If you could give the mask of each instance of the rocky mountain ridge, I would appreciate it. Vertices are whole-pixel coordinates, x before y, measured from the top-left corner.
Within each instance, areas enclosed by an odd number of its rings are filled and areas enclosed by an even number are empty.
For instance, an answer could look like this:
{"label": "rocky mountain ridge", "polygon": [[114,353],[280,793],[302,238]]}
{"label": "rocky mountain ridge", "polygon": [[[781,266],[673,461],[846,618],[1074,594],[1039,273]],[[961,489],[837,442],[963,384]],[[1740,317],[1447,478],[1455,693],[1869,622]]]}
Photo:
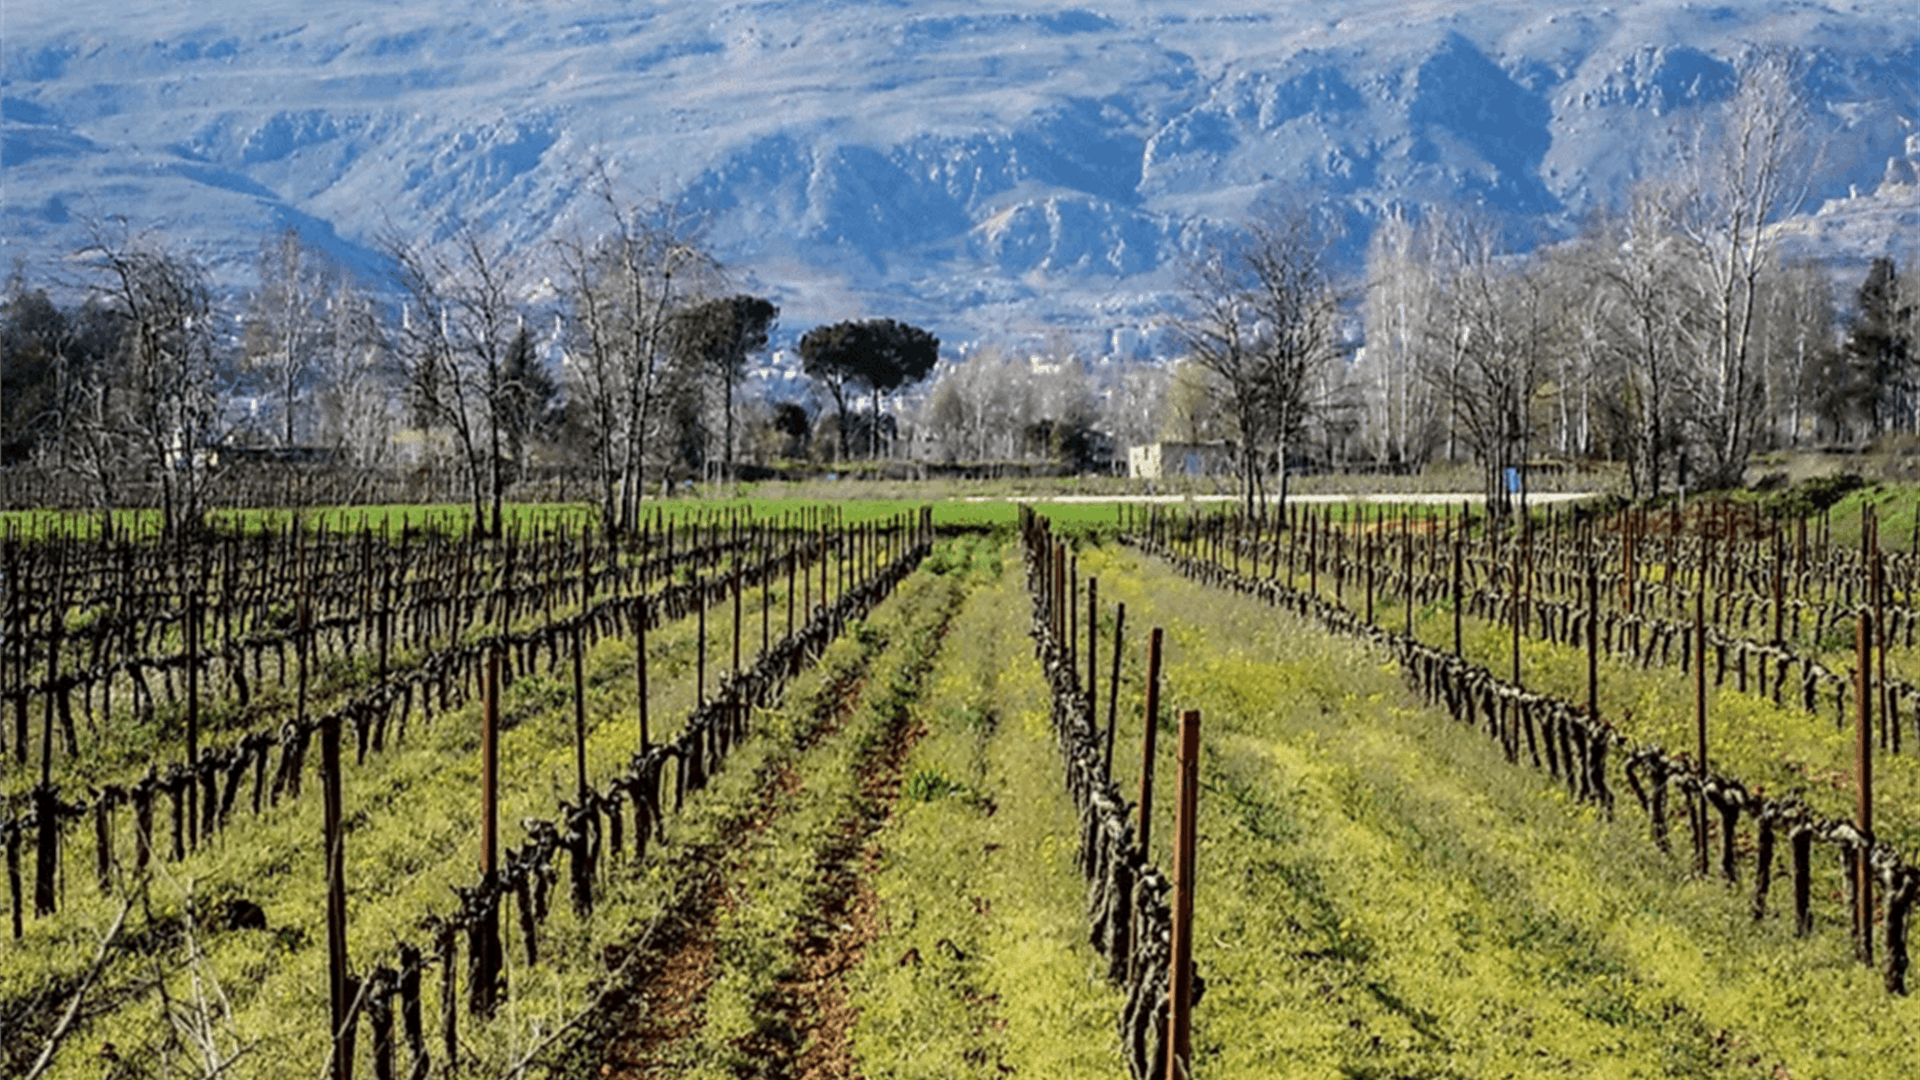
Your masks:
{"label": "rocky mountain ridge", "polygon": [[210,257],[224,282],[244,289],[261,239],[289,226],[375,276],[383,231],[433,236],[464,220],[536,257],[553,241],[593,226],[600,169],[632,196],[665,198],[704,218],[708,243],[752,285],[780,301],[788,333],[830,319],[886,314],[923,323],[951,341],[1069,331],[1105,348],[1148,340],[1181,260],[1212,234],[1269,201],[1312,200],[1337,207],[1356,251],[1373,222],[1394,207],[1481,206],[1512,223],[1516,235],[1551,239],[1615,198],[1635,176],[1672,166],[1674,121],[1731,93],[1734,57],[1752,46],[1787,44],[1804,51],[1814,112],[1829,138],[1806,204],[1858,225],[1802,228],[1812,258],[1914,252],[1913,217],[1886,176],[1920,116],[1920,12],[1907,2],[1498,2],[1473,4],[1336,0],[1316,5],[1125,1],[1071,9],[1016,0],[763,0],[717,5],[447,0],[430,6],[350,0],[317,10],[286,0],[187,5],[135,0],[105,19],[69,6],[9,7],[0,55],[4,125],[0,252],[32,274],[85,242],[87,223],[124,215]]}

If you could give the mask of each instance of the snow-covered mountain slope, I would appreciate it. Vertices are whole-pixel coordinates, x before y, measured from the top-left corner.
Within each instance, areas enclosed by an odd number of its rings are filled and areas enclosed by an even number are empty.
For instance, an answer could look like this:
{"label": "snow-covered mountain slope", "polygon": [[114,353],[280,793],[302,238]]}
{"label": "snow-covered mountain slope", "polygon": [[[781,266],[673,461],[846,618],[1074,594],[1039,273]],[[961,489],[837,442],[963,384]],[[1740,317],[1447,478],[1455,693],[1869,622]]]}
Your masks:
{"label": "snow-covered mountain slope", "polygon": [[751,0],[731,4],[550,0],[336,0],[129,0],[110,9],[40,0],[4,8],[1,254],[39,268],[85,241],[87,222],[119,214],[211,256],[228,282],[243,284],[262,237],[291,224],[354,265],[377,271],[383,230],[426,236],[461,218],[532,253],[594,220],[594,170],[603,166],[630,195],[669,197],[707,216],[710,244],[780,304],[790,332],[826,319],[888,314],[924,323],[951,340],[1055,326],[1103,334],[1149,322],[1181,256],[1211,230],[1267,200],[1330,200],[1345,209],[1355,242],[1392,205],[1478,204],[1550,234],[1616,197],[1633,176],[1669,166],[1673,119],[1730,92],[1733,57],[1752,44],[1792,44],[1811,60],[1809,87],[1829,144],[1809,203],[1874,190],[1920,114],[1920,11],[1910,0],[1695,2],[1324,0],[1320,4],[1123,0],[1075,9],[1016,0]]}

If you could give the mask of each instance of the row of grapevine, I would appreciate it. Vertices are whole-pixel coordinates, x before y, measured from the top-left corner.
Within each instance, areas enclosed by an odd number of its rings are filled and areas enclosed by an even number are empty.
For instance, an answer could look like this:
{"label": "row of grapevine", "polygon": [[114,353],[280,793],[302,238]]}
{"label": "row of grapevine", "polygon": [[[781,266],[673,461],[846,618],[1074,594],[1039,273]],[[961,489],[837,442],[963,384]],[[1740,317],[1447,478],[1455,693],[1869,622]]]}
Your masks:
{"label": "row of grapevine", "polygon": [[[1099,722],[1099,604],[1097,579],[1088,578],[1085,590],[1085,678],[1081,674],[1079,573],[1066,545],[1055,540],[1044,518],[1023,508],[1021,530],[1028,588],[1034,599],[1032,636],[1051,690],[1053,726],[1065,767],[1065,781],[1079,815],[1078,867],[1089,882],[1090,941],[1105,962],[1104,977],[1127,991],[1120,1027],[1123,1052],[1134,1080],[1169,1075],[1169,1059],[1187,1063],[1185,1016],[1204,991],[1204,980],[1194,971],[1189,944],[1182,939],[1191,926],[1191,878],[1184,907],[1173,894],[1176,884],[1150,862],[1147,829],[1152,817],[1154,741],[1158,728],[1160,631],[1151,633],[1145,706],[1142,786],[1138,803],[1130,805],[1113,777],[1113,759],[1118,726],[1118,689],[1125,620],[1125,605],[1116,608],[1106,723]],[[1191,861],[1191,836],[1176,844],[1176,861]],[[1191,825],[1192,808],[1187,805],[1180,819]],[[1184,778],[1182,795],[1191,794],[1190,778]]]}
{"label": "row of grapevine", "polygon": [[[1452,579],[1406,575],[1395,590],[1408,605],[1407,632],[1389,629],[1377,618],[1375,583],[1395,567],[1411,568],[1419,534],[1399,529],[1400,559],[1380,558],[1381,532],[1349,532],[1314,514],[1296,525],[1305,540],[1222,543],[1230,523],[1156,517],[1145,520],[1131,542],[1166,559],[1189,577],[1262,597],[1337,632],[1372,641],[1395,656],[1413,684],[1462,723],[1476,725],[1499,742],[1508,761],[1545,769],[1575,797],[1613,813],[1615,787],[1629,788],[1648,817],[1650,837],[1664,850],[1670,847],[1669,803],[1678,798],[1692,839],[1693,869],[1706,877],[1718,829],[1718,873],[1737,881],[1741,853],[1752,852],[1753,917],[1765,917],[1780,841],[1788,848],[1796,933],[1811,932],[1811,853],[1816,842],[1837,852],[1856,952],[1867,963],[1874,959],[1876,929],[1884,929],[1885,987],[1896,994],[1906,992],[1908,922],[1920,885],[1920,870],[1906,853],[1872,833],[1870,765],[1876,714],[1889,699],[1874,689],[1874,607],[1887,604],[1871,570],[1861,570],[1852,703],[1857,726],[1859,815],[1852,820],[1817,810],[1797,795],[1766,796],[1708,756],[1703,718],[1694,754],[1670,754],[1657,743],[1637,743],[1596,711],[1592,675],[1586,704],[1535,691],[1462,657],[1457,617],[1477,605],[1468,599],[1464,531],[1451,531]],[[1525,602],[1531,575],[1519,541],[1508,539],[1509,550],[1480,560],[1488,576],[1509,567],[1507,580],[1483,585],[1478,609],[1511,622],[1518,676],[1518,643],[1529,613],[1559,641],[1585,639],[1591,673],[1602,621],[1594,529],[1554,546],[1585,554],[1584,574],[1564,574],[1571,583],[1585,576],[1585,611],[1532,605]],[[1438,583],[1450,589],[1456,627],[1454,651],[1421,641],[1411,633],[1412,607]],[[1697,619],[1685,651],[1704,702],[1707,579],[1692,591]],[[1343,599],[1349,579],[1365,580],[1364,608],[1350,608]],[[1294,586],[1302,569],[1289,557],[1304,545],[1306,588]],[[1884,722],[1877,728],[1884,745],[1899,746],[1898,738]],[[1334,578],[1331,598],[1317,587],[1322,571]],[[1826,670],[1803,660],[1809,682]],[[1869,550],[1862,567],[1885,564]],[[1252,574],[1229,564],[1250,558]],[[1273,571],[1263,577],[1257,568],[1270,558]],[[1353,560],[1344,556],[1345,540],[1352,540]],[[1665,624],[1653,624],[1658,636],[1668,636]]]}
{"label": "row of grapevine", "polygon": [[[16,938],[26,892],[19,865],[23,846],[37,851],[32,892],[41,915],[58,920],[61,896],[71,885],[66,856],[90,854],[100,892],[135,892],[154,860],[177,860],[234,826],[233,812],[251,802],[256,812],[298,797],[317,782],[327,795],[326,819],[340,820],[333,790],[349,762],[403,747],[409,726],[572,660],[579,709],[581,658],[595,640],[633,638],[639,747],[625,767],[589,785],[582,756],[578,790],[547,813],[524,819],[528,839],[459,893],[454,910],[421,913],[422,938],[397,942],[389,958],[357,972],[342,962],[338,1019],[368,1022],[376,1074],[386,1076],[396,1046],[409,1047],[419,1076],[427,1054],[421,1022],[422,979],[443,971],[441,1054],[450,1058],[457,1043],[448,1006],[463,996],[470,1011],[488,1014],[500,1000],[487,927],[516,909],[528,963],[538,962],[538,931],[563,862],[576,910],[593,907],[596,878],[643,859],[667,816],[703,785],[745,733],[751,711],[817,658],[821,649],[911,571],[931,541],[930,517],[851,529],[825,522],[775,528],[732,522],[674,557],[598,548],[588,539],[557,535],[517,546],[510,540],[394,574],[409,581],[470,562],[473,585],[430,638],[377,667],[342,643],[331,707],[311,707],[300,689],[317,678],[319,641],[309,605],[296,599],[285,634],[295,655],[295,708],[260,701],[238,716],[278,726],[224,731],[232,740],[131,780],[94,785],[84,801],[69,804],[48,781],[9,798],[0,829],[5,838]],[[662,741],[648,731],[647,633],[670,621],[699,618],[696,706],[677,736]],[[732,664],[709,687],[707,611],[732,599]],[[219,696],[197,678],[156,739],[158,754],[180,754],[179,722],[196,702],[231,704],[232,686]],[[742,592],[761,588],[759,659],[744,660]],[[75,999],[85,984],[50,968],[46,990]],[[196,651],[193,633],[175,632],[194,672],[215,663]],[[464,996],[450,988],[462,947],[467,959]],[[775,596],[785,580],[785,632],[777,637]],[[9,1037],[6,1059],[24,1066],[28,1045]],[[172,843],[162,841],[154,816],[173,819]],[[102,719],[138,727],[124,707]],[[360,758],[339,753],[343,737],[358,741]],[[525,573],[505,571],[489,557],[513,558]],[[40,994],[38,1008],[53,1009],[63,1002]],[[366,550],[358,537],[334,547]],[[23,1040],[47,1025],[12,1031]],[[422,542],[414,549],[453,550]]]}

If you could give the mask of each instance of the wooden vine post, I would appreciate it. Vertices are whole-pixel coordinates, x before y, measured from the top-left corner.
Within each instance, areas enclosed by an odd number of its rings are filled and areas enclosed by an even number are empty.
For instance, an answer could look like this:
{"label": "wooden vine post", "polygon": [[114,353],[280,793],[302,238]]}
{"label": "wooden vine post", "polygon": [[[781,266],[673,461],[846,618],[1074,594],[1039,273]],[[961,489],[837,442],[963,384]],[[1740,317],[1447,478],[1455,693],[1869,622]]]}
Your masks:
{"label": "wooden vine post", "polygon": [[[187,792],[189,846],[197,850],[201,839],[199,793],[200,748],[199,743],[199,631],[198,594],[191,594],[186,598],[186,614],[184,630],[186,660],[186,685],[187,768],[191,777]],[[303,634],[306,619],[303,612]],[[212,807],[208,807],[210,818]]]}
{"label": "wooden vine post", "polygon": [[[326,909],[331,1033],[330,1074],[335,1080],[348,1080],[352,1072],[351,1012],[353,1004],[350,988],[342,819],[343,801],[341,786],[340,719],[337,713],[329,713],[322,721],[321,733],[323,802],[323,849],[326,869],[327,903]],[[310,602],[304,554],[301,559],[301,593],[299,623],[301,632],[302,696],[304,701],[306,637],[310,624]]]}
{"label": "wooden vine post", "polygon": [[584,654],[587,648],[585,624],[581,622],[576,624],[572,636],[572,670],[574,694],[574,734],[577,789],[578,797],[582,806],[587,805],[590,795],[587,776],[586,755],[586,732],[584,674]]}
{"label": "wooden vine post", "polygon": [[1522,686],[1521,636],[1523,631],[1522,618],[1525,601],[1523,594],[1524,569],[1522,564],[1523,544],[1512,543],[1511,577],[1508,588],[1508,594],[1512,609],[1510,619],[1511,665],[1511,681],[1516,688]]}
{"label": "wooden vine post", "polygon": [[1098,577],[1090,574],[1087,584],[1087,615],[1086,636],[1087,658],[1087,681],[1088,721],[1090,725],[1097,723],[1098,709],[1098,680],[1099,671],[1097,651],[1098,633],[1097,617],[1098,591]]}
{"label": "wooden vine post", "polygon": [[1887,671],[1887,641],[1885,607],[1886,578],[1884,559],[1879,548],[1877,516],[1873,526],[1873,547],[1869,569],[1876,635],[1875,649],[1877,668],[1877,680],[1874,704],[1880,749],[1899,751],[1898,725],[1891,722],[1894,706]]}
{"label": "wooden vine post", "polygon": [[1069,559],[1064,597],[1067,620],[1067,626],[1064,640],[1067,656],[1066,667],[1077,677],[1079,622],[1079,609],[1078,604],[1079,586],[1077,554]]}
{"label": "wooden vine post", "polygon": [[[741,672],[742,636],[742,609],[743,567],[744,563],[736,553],[730,572],[732,587],[732,660],[731,669],[732,677],[737,680]],[[736,546],[738,541],[737,528],[735,532]]]}
{"label": "wooden vine post", "polygon": [[704,590],[700,585],[696,570],[694,606],[697,610],[696,680],[696,706],[703,706],[706,701],[707,621]]}
{"label": "wooden vine post", "polygon": [[1364,563],[1365,575],[1365,622],[1370,625],[1374,623],[1375,609],[1377,542],[1377,534],[1367,529],[1366,515],[1363,507],[1361,514],[1362,532],[1358,541],[1358,553]]}
{"label": "wooden vine post", "polygon": [[1155,627],[1150,631],[1139,805],[1139,850],[1143,859],[1150,859],[1150,840],[1152,820],[1153,788],[1163,637],[1163,628]]}
{"label": "wooden vine post", "polygon": [[1703,779],[1708,771],[1708,747],[1706,681],[1706,645],[1704,621],[1704,580],[1695,594],[1693,628],[1693,665],[1695,709],[1696,764]]}
{"label": "wooden vine post", "polygon": [[1117,714],[1123,643],[1123,636],[1126,607],[1123,602],[1117,605],[1111,668],[1111,680],[1109,685],[1107,730],[1104,750],[1105,772],[1111,776],[1117,725]]}
{"label": "wooden vine post", "polygon": [[1453,650],[1456,657],[1463,656],[1462,613],[1463,599],[1464,522],[1453,536],[1452,567],[1452,610]]}
{"label": "wooden vine post", "polygon": [[1408,511],[1403,508],[1401,514],[1401,548],[1402,562],[1401,589],[1405,610],[1405,635],[1410,638],[1414,635],[1415,620],[1413,576],[1413,562],[1414,536]]}
{"label": "wooden vine post", "polygon": [[651,616],[647,598],[643,595],[636,598],[634,619],[636,642],[635,670],[637,685],[639,751],[644,755],[650,748],[649,715],[649,693],[647,663],[647,631]]}
{"label": "wooden vine post", "polygon": [[1175,827],[1175,876],[1173,898],[1169,992],[1168,1080],[1187,1080],[1191,1075],[1191,1024],[1193,972],[1192,927],[1194,900],[1196,814],[1197,810],[1200,712],[1188,711],[1182,714],[1178,761],[1179,772]]}
{"label": "wooden vine post", "polygon": [[1588,606],[1585,630],[1585,644],[1587,656],[1587,702],[1588,720],[1598,720],[1597,687],[1598,624],[1600,615],[1598,570],[1594,542],[1594,526],[1589,525],[1585,549],[1586,559],[1586,587]]}
{"label": "wooden vine post", "polygon": [[1858,618],[1856,629],[1857,730],[1856,751],[1857,826],[1861,839],[1854,861],[1856,910],[1854,914],[1856,949],[1861,962],[1872,964],[1874,915],[1872,866],[1870,857],[1872,841],[1872,768],[1873,704],[1872,665],[1875,624],[1872,611],[1863,606]]}
{"label": "wooden vine post", "polygon": [[[498,734],[502,655],[496,646],[488,652],[481,747],[482,753],[481,888],[492,888],[498,879]],[[490,1015],[494,1009],[496,979],[502,960],[498,927],[498,905],[488,903],[484,908],[472,967],[474,983],[470,988],[470,997],[477,1015]]]}

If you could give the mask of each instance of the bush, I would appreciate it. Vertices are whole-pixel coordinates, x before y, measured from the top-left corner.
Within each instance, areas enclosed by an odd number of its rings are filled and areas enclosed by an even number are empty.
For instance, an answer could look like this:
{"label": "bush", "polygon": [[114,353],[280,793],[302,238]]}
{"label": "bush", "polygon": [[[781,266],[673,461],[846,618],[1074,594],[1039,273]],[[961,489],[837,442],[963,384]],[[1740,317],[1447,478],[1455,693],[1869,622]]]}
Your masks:
{"label": "bush", "polygon": [[1808,517],[1826,510],[1839,503],[1849,494],[1865,486],[1865,482],[1859,474],[1850,472],[1811,478],[1769,498],[1766,505],[1786,516],[1795,517]]}

